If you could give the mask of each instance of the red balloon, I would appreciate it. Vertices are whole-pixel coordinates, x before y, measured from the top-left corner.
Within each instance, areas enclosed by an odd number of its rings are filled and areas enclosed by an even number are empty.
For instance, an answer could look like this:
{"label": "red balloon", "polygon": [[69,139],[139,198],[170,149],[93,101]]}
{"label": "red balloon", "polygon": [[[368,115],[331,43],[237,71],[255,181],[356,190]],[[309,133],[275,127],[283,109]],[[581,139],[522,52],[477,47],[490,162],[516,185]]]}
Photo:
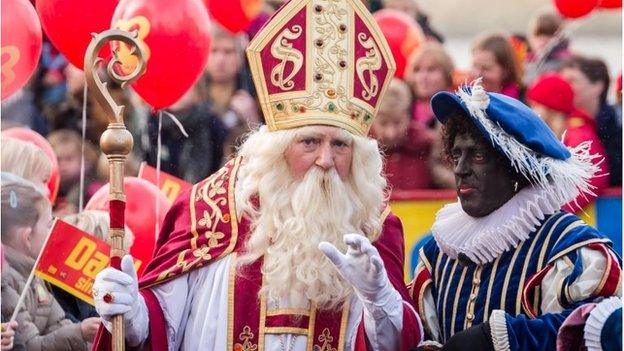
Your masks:
{"label": "red balloon", "polygon": [[8,137],[32,143],[44,152],[52,164],[50,177],[47,184],[48,191],[48,197],[52,204],[55,202],[58,192],[60,184],[60,177],[57,157],[51,145],[44,137],[30,129],[24,128],[11,128],[1,132],[2,137]]}
{"label": "red balloon", "polygon": [[622,8],[622,0],[602,0],[602,1],[598,7],[600,8],[607,9],[615,9]]}
{"label": "red balloon", "polygon": [[554,0],[555,6],[561,15],[566,18],[573,19],[582,17],[588,14],[594,10],[599,4],[600,0]]}
{"label": "red balloon", "polygon": [[[134,90],[150,105],[158,109],[169,106],[181,98],[199,79],[206,65],[209,52],[210,38],[210,20],[206,9],[200,0],[122,0],[114,14],[113,23],[114,28],[126,30],[137,30],[139,38],[142,42],[147,56],[147,71],[133,85]],[[136,66],[136,57],[130,54],[130,47],[124,43],[114,42],[111,45],[112,50],[118,50],[118,56],[122,63],[116,67],[119,74],[130,74]]]}
{"label": "red balloon", "polygon": [[232,0],[228,1],[218,0],[204,0],[209,13],[219,24],[231,32],[236,33],[240,32],[246,29],[250,24],[259,14],[263,6],[263,0]]}
{"label": "red balloon", "polygon": [[[142,261],[138,274],[142,273],[147,264],[152,258],[157,238],[156,227],[157,222],[161,228],[165,215],[169,209],[171,204],[165,195],[161,192],[159,188],[147,181],[136,177],[124,177],[124,190],[126,197],[126,208],[125,215],[126,225],[132,232],[134,236],[134,241],[129,251],[132,256]],[[94,194],[86,205],[85,209],[90,210],[101,210],[109,212],[109,183],[101,188]],[[158,204],[159,209],[158,218],[156,215],[156,201]]]}
{"label": "red balloon", "polygon": [[3,0],[0,2],[2,19],[1,30],[1,99],[3,100],[24,86],[32,75],[37,65],[41,53],[42,45],[42,37],[41,26],[35,10],[28,0]]}
{"label": "red balloon", "polygon": [[75,0],[37,0],[36,5],[45,33],[56,48],[76,67],[83,69],[85,52],[92,38],[90,33],[98,33],[110,28],[111,20],[119,0],[99,0],[95,1]]}
{"label": "red balloon", "polygon": [[406,63],[409,56],[424,42],[424,35],[419,25],[414,19],[399,11],[388,9],[384,9],[379,11],[375,12],[373,16],[379,26],[387,41],[396,63],[397,68],[395,73],[395,77],[402,79],[404,75]]}

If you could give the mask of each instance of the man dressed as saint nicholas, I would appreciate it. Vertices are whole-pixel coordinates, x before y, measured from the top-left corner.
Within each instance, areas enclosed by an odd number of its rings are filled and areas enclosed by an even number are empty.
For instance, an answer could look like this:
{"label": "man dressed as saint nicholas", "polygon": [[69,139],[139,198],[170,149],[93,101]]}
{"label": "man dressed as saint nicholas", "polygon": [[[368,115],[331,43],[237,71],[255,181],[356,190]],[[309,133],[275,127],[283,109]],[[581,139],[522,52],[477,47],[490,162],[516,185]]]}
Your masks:
{"label": "man dressed as saint nicholas", "polygon": [[120,271],[109,267],[97,275],[93,289],[96,307],[104,325],[96,341],[96,349],[110,348],[113,315],[124,316],[125,343],[129,347],[151,350],[299,350],[408,350],[420,342],[423,330],[403,281],[404,247],[402,225],[385,204],[386,181],[382,175],[382,158],[376,141],[366,137],[383,94],[396,68],[387,44],[371,16],[359,0],[293,0],[284,5],[255,37],[246,52],[267,124],[250,134],[236,156],[226,166],[179,197],[167,214],[153,258],[139,282],[129,255],[122,259]]}

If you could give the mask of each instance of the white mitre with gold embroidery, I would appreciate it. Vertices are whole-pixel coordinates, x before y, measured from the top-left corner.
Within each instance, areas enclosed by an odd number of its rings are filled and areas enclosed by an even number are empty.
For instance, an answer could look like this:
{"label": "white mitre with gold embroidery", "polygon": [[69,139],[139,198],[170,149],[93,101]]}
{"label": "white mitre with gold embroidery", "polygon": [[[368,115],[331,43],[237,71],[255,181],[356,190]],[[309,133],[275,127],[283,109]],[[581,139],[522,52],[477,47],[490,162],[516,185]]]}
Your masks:
{"label": "white mitre with gold embroidery", "polygon": [[279,9],[251,42],[247,50],[247,55],[260,102],[268,128],[272,131],[316,124],[336,126],[347,130],[357,135],[367,135],[378,109],[379,104],[396,68],[395,63],[387,43],[375,21],[360,0],[291,0]]}

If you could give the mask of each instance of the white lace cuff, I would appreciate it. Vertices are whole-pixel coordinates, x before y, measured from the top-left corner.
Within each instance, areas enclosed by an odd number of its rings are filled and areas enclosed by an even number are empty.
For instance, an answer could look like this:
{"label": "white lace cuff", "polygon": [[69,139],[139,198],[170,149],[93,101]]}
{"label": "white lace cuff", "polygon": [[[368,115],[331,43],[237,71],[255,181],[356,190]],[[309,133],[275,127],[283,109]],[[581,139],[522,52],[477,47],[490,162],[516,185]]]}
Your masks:
{"label": "white lace cuff", "polygon": [[495,310],[491,313],[489,321],[494,349],[496,351],[509,351],[510,349],[508,337],[507,326],[505,316],[505,312],[502,310]]}
{"label": "white lace cuff", "polygon": [[597,304],[588,317],[584,329],[584,333],[585,345],[588,351],[602,351],[601,338],[602,330],[605,323],[611,314],[618,309],[622,307],[622,301],[617,297],[610,297]]}

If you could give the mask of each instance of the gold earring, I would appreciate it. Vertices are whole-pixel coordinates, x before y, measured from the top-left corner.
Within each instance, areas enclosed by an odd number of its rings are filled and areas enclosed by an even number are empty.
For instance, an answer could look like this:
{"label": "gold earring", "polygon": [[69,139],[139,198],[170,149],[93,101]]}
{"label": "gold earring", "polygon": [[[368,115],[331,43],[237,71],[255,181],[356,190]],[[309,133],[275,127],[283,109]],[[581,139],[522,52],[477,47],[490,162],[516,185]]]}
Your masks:
{"label": "gold earring", "polygon": [[518,183],[516,180],[514,183],[514,192],[517,192],[518,190]]}

